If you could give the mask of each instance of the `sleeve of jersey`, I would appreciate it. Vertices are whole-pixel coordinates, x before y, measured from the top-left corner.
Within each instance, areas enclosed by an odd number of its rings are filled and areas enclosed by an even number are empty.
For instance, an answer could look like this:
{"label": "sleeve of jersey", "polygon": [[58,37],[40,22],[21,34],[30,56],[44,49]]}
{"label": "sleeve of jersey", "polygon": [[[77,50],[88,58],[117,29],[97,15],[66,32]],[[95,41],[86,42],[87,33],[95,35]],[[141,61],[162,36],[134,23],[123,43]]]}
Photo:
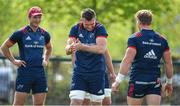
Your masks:
{"label": "sleeve of jersey", "polygon": [[21,35],[20,31],[17,31],[15,32],[9,37],[9,41],[13,43],[13,44],[20,41]]}
{"label": "sleeve of jersey", "polygon": [[69,33],[69,38],[77,38],[78,32],[78,26],[76,25],[72,27]]}
{"label": "sleeve of jersey", "polygon": [[128,47],[128,48],[132,48],[136,49],[136,45],[135,38],[131,37],[128,39],[128,45],[127,43]]}
{"label": "sleeve of jersey", "polygon": [[107,38],[108,35],[106,30],[104,26],[100,26],[97,31],[96,34],[96,39],[98,37],[102,37]]}
{"label": "sleeve of jersey", "polygon": [[45,40],[45,44],[48,44],[50,41],[51,37],[49,33],[47,31],[46,33]]}
{"label": "sleeve of jersey", "polygon": [[167,40],[164,40],[164,52],[169,51],[169,46]]}

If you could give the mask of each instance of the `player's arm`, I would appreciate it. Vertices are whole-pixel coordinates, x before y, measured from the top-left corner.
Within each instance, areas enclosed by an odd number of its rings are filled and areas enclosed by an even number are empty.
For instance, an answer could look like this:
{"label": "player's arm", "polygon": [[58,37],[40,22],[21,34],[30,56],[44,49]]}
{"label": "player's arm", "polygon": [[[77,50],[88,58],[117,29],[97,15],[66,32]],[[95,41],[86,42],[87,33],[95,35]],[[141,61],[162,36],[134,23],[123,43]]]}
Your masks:
{"label": "player's arm", "polygon": [[72,67],[75,63],[75,54],[73,53],[71,54],[72,62]]}
{"label": "player's arm", "polygon": [[42,64],[43,66],[47,66],[49,61],[50,55],[51,57],[52,50],[51,37],[49,33],[48,32],[44,33],[46,34],[45,37],[45,50],[43,56],[43,60]]}
{"label": "player's arm", "polygon": [[166,51],[165,51],[163,55],[163,57],[165,64],[166,71],[166,75],[170,82],[171,83],[172,83],[173,71],[173,66],[172,61],[171,54],[170,50]]}
{"label": "player's arm", "polygon": [[43,56],[45,61],[48,63],[49,61],[50,55],[51,57],[52,50],[52,46],[50,40],[45,46],[44,56]]}
{"label": "player's arm", "polygon": [[77,38],[79,25],[77,24],[75,25],[71,28],[71,29],[69,33],[69,37],[67,41],[66,48],[65,46],[66,55],[70,55],[74,52],[76,51],[72,49],[72,45],[73,45]]}
{"label": "player's arm", "polygon": [[117,74],[121,74],[125,76],[126,75],[127,75],[133,61],[136,54],[136,49],[132,48],[128,47],[130,48],[127,48],[125,55],[120,65],[119,73]]}
{"label": "player's arm", "polygon": [[22,64],[25,68],[26,63],[24,61],[18,60],[15,59],[10,50],[10,46],[11,47],[16,43],[11,43],[13,42],[9,40],[11,39],[7,39],[1,46],[1,50],[3,55],[10,60],[13,64],[18,66],[19,68]]}
{"label": "player's arm", "polygon": [[102,25],[101,25],[97,28],[96,33],[96,44],[95,45],[91,45],[81,44],[81,42],[80,41],[76,41],[79,42],[75,44],[75,50],[80,50],[89,52],[99,54],[104,54],[106,50],[107,39],[106,39],[108,35],[104,26]]}
{"label": "player's arm", "polygon": [[164,88],[164,90],[167,95],[165,96],[171,96],[173,92],[172,79],[173,81],[173,68],[171,54],[168,43],[166,39],[164,39],[164,48],[163,59],[165,63],[166,73],[167,78],[166,81]]}
{"label": "player's arm", "polygon": [[114,70],[112,62],[112,58],[111,57],[108,49],[106,49],[104,56],[105,56],[105,60],[107,65],[108,71],[110,72],[110,76],[113,81],[114,81],[116,76]]}
{"label": "player's arm", "polygon": [[135,48],[128,47],[126,51],[125,55],[120,65],[119,73],[118,74],[115,81],[112,85],[112,90],[114,91],[118,91],[119,83],[121,83],[126,75],[127,75],[133,61],[137,51],[136,50]]}
{"label": "player's arm", "polygon": [[1,48],[0,50],[0,54],[4,55],[3,54]]}
{"label": "player's arm", "polygon": [[164,88],[165,91],[167,95],[165,96],[171,96],[173,92],[172,79],[173,81],[173,68],[171,54],[170,50],[166,50],[163,55],[163,58],[165,62],[166,74],[167,77],[166,82]]}
{"label": "player's arm", "polygon": [[106,47],[107,41],[105,37],[97,37],[96,40],[96,44],[94,45],[89,45],[83,44],[78,40],[76,44],[74,44],[74,46],[76,50],[80,50],[89,52],[99,54],[104,54],[106,50]]}
{"label": "player's arm", "polygon": [[67,41],[66,48],[65,46],[66,55],[71,55],[73,51],[72,50],[72,46],[74,41],[75,43],[76,38],[72,37],[69,37]]}
{"label": "player's arm", "polygon": [[14,43],[12,43],[8,38],[1,46],[2,54],[12,62],[15,60],[15,59],[10,50],[8,49],[14,45]]}

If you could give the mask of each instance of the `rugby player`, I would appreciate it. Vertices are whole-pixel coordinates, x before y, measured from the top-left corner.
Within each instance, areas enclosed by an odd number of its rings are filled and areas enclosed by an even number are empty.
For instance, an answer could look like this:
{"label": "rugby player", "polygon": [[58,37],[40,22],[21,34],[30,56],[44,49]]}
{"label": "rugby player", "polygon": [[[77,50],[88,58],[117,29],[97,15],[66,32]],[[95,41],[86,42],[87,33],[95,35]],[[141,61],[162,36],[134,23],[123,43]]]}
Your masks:
{"label": "rugby player", "polygon": [[[26,26],[16,31],[2,44],[1,49],[3,53],[3,55],[9,59],[12,63],[18,67],[17,72],[16,84],[15,89],[16,89],[14,99],[13,105],[24,105],[25,103],[26,98],[31,91],[32,93],[33,101],[33,105],[43,105],[45,102],[46,94],[48,90],[47,81],[45,74],[44,67],[48,65],[50,55],[51,55],[52,48],[50,40],[50,35],[48,32],[41,28],[39,26],[41,22],[42,14],[43,16],[42,11],[40,7],[36,6],[33,7],[28,10],[28,15],[29,25]],[[17,42],[19,49],[19,53],[20,58],[19,59],[15,59],[10,50],[8,49],[12,47],[12,46],[16,44]],[[44,52],[44,48],[45,46],[45,50]]]}
{"label": "rugby player", "polygon": [[128,40],[128,47],[126,51],[125,55],[120,66],[120,68],[117,78],[116,76],[116,80],[112,85],[112,89],[113,91],[117,91],[119,85],[127,74],[130,69],[130,77],[128,91],[127,101],[128,105],[141,105],[144,97],[146,100],[148,105],[160,105],[161,99],[161,88],[160,73],[161,75],[160,68],[160,62],[162,57],[165,63],[165,64],[167,80],[166,79],[165,90],[169,96],[172,95],[173,89],[172,85],[173,69],[171,55],[167,40],[160,34],[154,31],[151,27],[153,13],[149,10],[141,10],[136,13],[135,17],[137,21],[137,25],[140,31],[133,34],[131,36]]}
{"label": "rugby player", "polygon": [[82,9],[80,22],[72,27],[70,31],[68,42],[66,48],[66,54],[70,54],[75,53],[75,59],[73,68],[73,72],[71,88],[70,94],[69,96],[71,100],[71,105],[82,105],[83,101],[87,92],[90,94],[91,100],[92,105],[101,105],[102,101],[104,97],[104,80],[106,67],[104,53],[105,55],[107,41],[106,39],[108,35],[104,26],[98,22],[96,20],[96,15],[95,11],[89,8],[87,8],[83,10]]}

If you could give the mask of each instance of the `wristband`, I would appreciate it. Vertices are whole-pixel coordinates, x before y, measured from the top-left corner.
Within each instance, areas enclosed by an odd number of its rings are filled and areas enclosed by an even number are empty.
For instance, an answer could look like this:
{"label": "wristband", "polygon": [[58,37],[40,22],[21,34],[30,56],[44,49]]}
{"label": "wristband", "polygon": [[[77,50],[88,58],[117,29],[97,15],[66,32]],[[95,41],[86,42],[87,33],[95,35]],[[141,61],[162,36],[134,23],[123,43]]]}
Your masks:
{"label": "wristband", "polygon": [[168,84],[172,84],[172,78],[168,79],[167,77],[166,82]]}
{"label": "wristband", "polygon": [[116,82],[121,83],[124,79],[125,75],[118,73],[118,74],[115,80]]}

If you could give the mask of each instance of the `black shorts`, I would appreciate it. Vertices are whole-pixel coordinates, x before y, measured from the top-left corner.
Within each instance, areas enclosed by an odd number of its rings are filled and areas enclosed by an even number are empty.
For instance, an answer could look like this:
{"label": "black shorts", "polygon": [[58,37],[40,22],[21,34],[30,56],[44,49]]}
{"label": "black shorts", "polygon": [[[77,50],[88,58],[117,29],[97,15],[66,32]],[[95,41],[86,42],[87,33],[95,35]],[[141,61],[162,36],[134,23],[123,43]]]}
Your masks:
{"label": "black shorts", "polygon": [[16,91],[20,92],[24,92],[29,93],[32,91],[32,94],[41,93],[46,93],[48,91],[47,80],[45,73],[44,68],[20,68],[19,67],[17,76],[16,81]]}
{"label": "black shorts", "polygon": [[161,95],[161,90],[162,86],[160,80],[161,79],[157,79],[157,81],[148,82],[138,81],[129,81],[128,92],[128,96],[134,98],[142,98],[147,95],[152,94]]}

